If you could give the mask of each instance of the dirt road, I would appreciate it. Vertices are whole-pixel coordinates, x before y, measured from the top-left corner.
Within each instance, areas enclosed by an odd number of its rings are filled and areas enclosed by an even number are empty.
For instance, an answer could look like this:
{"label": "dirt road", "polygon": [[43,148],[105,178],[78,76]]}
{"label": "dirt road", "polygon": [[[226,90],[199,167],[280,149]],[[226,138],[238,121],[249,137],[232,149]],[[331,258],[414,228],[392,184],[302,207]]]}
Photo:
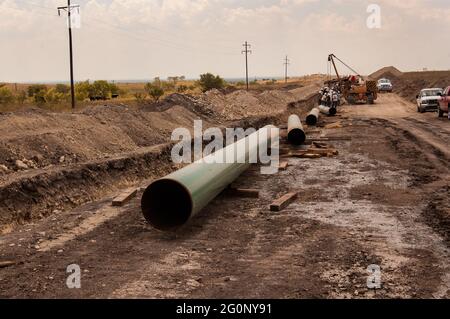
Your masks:
{"label": "dirt road", "polygon": [[[341,121],[342,128],[320,130],[323,136],[352,136],[352,140],[331,142],[339,151],[339,157],[310,160],[290,158],[288,169],[274,176],[260,175],[259,167],[253,167],[236,181],[241,185],[262,190],[260,200],[246,199],[221,195],[185,228],[176,233],[161,233],[148,226],[141,216],[138,197],[123,208],[112,207],[110,198],[55,215],[34,224],[25,225],[0,238],[0,261],[14,261],[14,265],[0,269],[0,297],[133,298],[137,297],[160,298],[170,297],[205,298],[393,298],[450,298],[450,243],[450,121],[438,118],[435,113],[417,114],[413,105],[394,95],[382,95],[376,105],[344,107],[339,117],[324,119],[324,124]],[[280,213],[269,212],[268,205],[276,198],[291,190],[299,191],[299,199]],[[81,269],[81,289],[68,289],[66,267],[77,263]],[[367,287],[369,265],[378,265],[381,269],[381,289],[372,290]]]}

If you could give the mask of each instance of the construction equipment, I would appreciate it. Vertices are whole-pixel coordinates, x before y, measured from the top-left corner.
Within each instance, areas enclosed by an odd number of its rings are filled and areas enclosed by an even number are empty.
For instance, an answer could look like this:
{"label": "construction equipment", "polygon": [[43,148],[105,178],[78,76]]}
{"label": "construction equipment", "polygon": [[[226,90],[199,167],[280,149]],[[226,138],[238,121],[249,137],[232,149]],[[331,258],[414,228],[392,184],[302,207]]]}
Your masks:
{"label": "construction equipment", "polygon": [[[328,63],[332,65],[338,79],[330,80],[325,83],[330,86],[337,85],[340,89],[340,90],[346,101],[350,104],[364,103],[365,104],[374,104],[374,103],[378,96],[378,90],[376,81],[366,80],[357,72],[340,59],[333,54],[328,55]],[[339,74],[336,64],[335,60],[337,60],[354,73],[354,75],[343,77]]]}

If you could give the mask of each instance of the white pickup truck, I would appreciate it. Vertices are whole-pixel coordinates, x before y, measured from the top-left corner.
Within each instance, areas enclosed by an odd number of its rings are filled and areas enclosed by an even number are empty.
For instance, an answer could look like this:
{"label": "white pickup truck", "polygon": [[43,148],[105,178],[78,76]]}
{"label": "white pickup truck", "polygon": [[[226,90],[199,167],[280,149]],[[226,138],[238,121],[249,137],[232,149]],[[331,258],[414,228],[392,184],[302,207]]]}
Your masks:
{"label": "white pickup truck", "polygon": [[424,89],[416,96],[417,100],[417,111],[421,113],[431,110],[435,111],[437,110],[439,105],[439,101],[441,97],[440,94],[442,94],[443,90],[439,88],[427,88],[429,89]]}
{"label": "white pickup truck", "polygon": [[377,83],[377,87],[379,92],[391,92],[393,91],[393,87],[392,83],[389,79],[383,78],[381,79],[379,79]]}

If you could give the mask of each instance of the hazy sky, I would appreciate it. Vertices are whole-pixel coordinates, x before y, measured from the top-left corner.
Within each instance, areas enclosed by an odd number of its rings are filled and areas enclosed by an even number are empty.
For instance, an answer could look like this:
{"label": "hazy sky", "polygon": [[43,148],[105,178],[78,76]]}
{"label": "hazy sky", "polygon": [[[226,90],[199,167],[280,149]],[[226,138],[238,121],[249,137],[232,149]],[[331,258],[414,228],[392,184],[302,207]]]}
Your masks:
{"label": "hazy sky", "polygon": [[[327,72],[326,56],[333,52],[363,74],[368,74],[383,66],[394,65],[403,70],[450,69],[450,0],[200,0],[71,0],[81,5],[82,27],[74,30],[75,80],[96,79],[150,79],[157,76],[183,75],[196,78],[200,73],[211,72],[227,77],[242,77],[244,73],[244,58],[241,52],[243,41],[251,42],[253,53],[250,57],[250,76],[283,76],[283,58],[287,54],[291,60],[290,73],[296,75]],[[68,79],[68,38],[65,18],[57,16],[56,7],[66,5],[67,0],[0,0],[0,81],[56,81]],[[381,7],[381,29],[369,29],[365,23],[368,17],[367,8],[373,2]]]}

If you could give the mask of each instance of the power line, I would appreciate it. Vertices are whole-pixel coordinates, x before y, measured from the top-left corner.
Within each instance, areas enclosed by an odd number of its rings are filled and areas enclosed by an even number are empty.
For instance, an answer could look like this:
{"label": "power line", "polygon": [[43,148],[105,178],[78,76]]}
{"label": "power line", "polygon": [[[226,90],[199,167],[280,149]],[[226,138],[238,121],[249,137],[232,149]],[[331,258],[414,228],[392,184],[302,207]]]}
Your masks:
{"label": "power line", "polygon": [[[131,31],[115,24],[110,23],[103,20],[85,15],[82,20],[92,20],[102,24],[113,28],[121,31],[131,33],[132,35],[136,35],[136,31]],[[157,27],[145,24],[144,26],[157,32],[176,38],[186,41],[183,35],[167,31]],[[159,38],[152,37],[152,39],[172,46],[177,45],[179,49],[184,49],[189,46],[185,44],[181,44],[181,46],[185,46],[183,48],[176,42],[165,39],[163,40]],[[48,7],[38,4],[34,2],[23,0],[15,0],[38,8],[53,10],[53,8]],[[232,53],[232,51],[224,52],[221,50],[213,50],[212,51],[210,47],[208,50],[212,52],[217,54],[228,55],[234,55],[237,53]],[[229,46],[223,46],[222,44],[222,48],[231,50],[232,48]],[[189,43],[196,42],[203,45],[203,42],[190,40]],[[192,50],[199,51],[193,47],[188,47]],[[147,37],[147,35],[140,34],[143,36]],[[91,23],[86,25],[92,25]],[[225,42],[222,39],[221,42]]]}
{"label": "power line", "polygon": [[76,9],[79,10],[79,5],[71,5],[71,0],[67,0],[67,6],[63,7],[59,7],[57,8],[58,12],[59,15],[61,11],[66,11],[67,13],[68,19],[69,41],[70,64],[70,73],[71,91],[71,95],[72,109],[75,109],[75,97],[74,78],[73,55],[72,34],[72,10]]}
{"label": "power line", "polygon": [[285,69],[285,83],[289,82],[288,81],[288,67],[290,64],[290,59],[289,61],[288,56],[286,56],[283,65],[284,63]]}
{"label": "power line", "polygon": [[[148,41],[148,35],[144,34],[136,34],[136,32],[127,29],[122,27],[115,24],[110,23],[92,16],[88,16],[84,15],[83,20],[92,20],[109,27],[126,33],[130,37],[134,38],[140,41]],[[152,40],[160,42],[161,44],[173,49],[190,50],[196,52],[202,52],[206,49],[199,50],[194,47],[187,45],[184,43],[179,43],[165,39],[158,38],[153,36],[151,38]],[[144,26],[157,32],[165,34],[177,39],[185,40],[185,37],[182,35],[174,33],[149,25]],[[23,0],[15,0],[38,8],[50,10],[55,10],[49,7],[38,4],[34,2]],[[212,52],[210,53],[225,55],[235,55],[237,54],[231,51],[216,50],[209,48],[206,50]],[[230,49],[232,47],[220,45],[225,49]],[[92,24],[83,22],[85,23],[82,24],[86,25],[95,26]],[[195,41],[189,41],[192,42],[196,42],[203,45],[203,42]]]}
{"label": "power line", "polygon": [[42,4],[36,4],[38,3],[22,0],[15,0],[16,2],[20,2],[28,5],[41,8],[46,9],[52,10],[53,12],[54,8],[49,7],[41,5]]}
{"label": "power line", "polygon": [[[146,34],[138,34],[134,31],[129,30],[120,26],[102,20],[97,18],[88,16],[84,16],[83,19],[84,21],[88,20],[94,21],[103,25],[101,26],[86,22],[83,22],[84,25],[95,27],[108,27],[108,30],[114,29],[114,30],[126,33],[127,37],[132,38],[138,40],[142,44],[146,44],[150,40],[159,42],[160,44],[169,48],[174,49],[182,50],[187,53],[186,51],[191,51],[191,53],[200,54],[207,54],[206,51],[208,51],[214,54],[218,54],[227,56],[236,55],[238,54],[231,51],[215,50],[211,48],[203,49],[198,49],[192,46],[186,45],[185,43],[181,43],[159,38],[154,36],[150,37]],[[161,33],[175,37],[186,39],[181,35],[177,34],[160,29],[153,26],[145,25],[147,27]],[[23,0],[15,0],[22,3],[28,5],[43,9],[51,10],[53,11],[55,9],[41,5],[34,2]],[[232,48],[223,46],[223,48],[228,49]],[[197,41],[189,41],[191,43]],[[21,10],[16,8],[12,9]],[[40,12],[39,12],[41,14],[45,14]]]}
{"label": "power line", "polygon": [[246,72],[246,86],[247,92],[249,89],[249,83],[248,74],[249,76],[248,67],[248,56],[249,52],[251,55],[252,51],[248,49],[252,48],[251,47],[251,45],[246,41],[243,45],[244,47],[244,51],[243,49],[242,53],[245,53]]}

